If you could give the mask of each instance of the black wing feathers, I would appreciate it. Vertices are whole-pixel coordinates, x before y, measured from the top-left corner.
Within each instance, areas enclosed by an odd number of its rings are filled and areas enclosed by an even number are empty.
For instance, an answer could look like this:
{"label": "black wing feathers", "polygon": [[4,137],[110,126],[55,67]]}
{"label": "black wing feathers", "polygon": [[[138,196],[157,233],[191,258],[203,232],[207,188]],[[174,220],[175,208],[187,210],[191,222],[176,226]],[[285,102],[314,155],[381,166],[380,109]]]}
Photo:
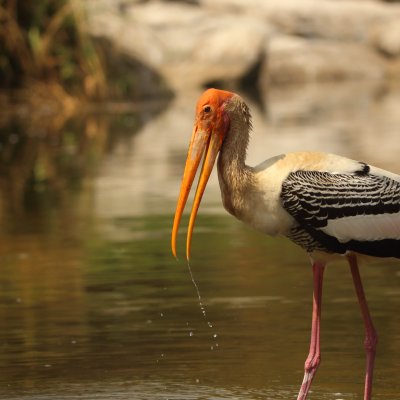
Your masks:
{"label": "black wing feathers", "polygon": [[290,173],[283,183],[281,197],[284,207],[295,219],[306,222],[316,228],[326,226],[328,220],[350,216],[372,214],[395,213],[400,211],[400,183],[385,176],[345,174],[336,174],[314,171],[298,171]]}
{"label": "black wing feathers", "polygon": [[351,240],[344,243],[322,231],[327,224],[331,220],[360,215],[392,214],[400,212],[400,183],[388,177],[369,174],[371,168],[365,164],[361,164],[362,168],[354,173],[333,173],[314,171],[298,171],[290,173],[282,186],[281,198],[283,207],[293,216],[298,223],[292,230],[288,236],[308,251],[319,250],[331,252],[344,253],[349,250],[371,255],[385,257],[400,257],[400,240],[394,239],[387,239],[372,241],[363,241]]}

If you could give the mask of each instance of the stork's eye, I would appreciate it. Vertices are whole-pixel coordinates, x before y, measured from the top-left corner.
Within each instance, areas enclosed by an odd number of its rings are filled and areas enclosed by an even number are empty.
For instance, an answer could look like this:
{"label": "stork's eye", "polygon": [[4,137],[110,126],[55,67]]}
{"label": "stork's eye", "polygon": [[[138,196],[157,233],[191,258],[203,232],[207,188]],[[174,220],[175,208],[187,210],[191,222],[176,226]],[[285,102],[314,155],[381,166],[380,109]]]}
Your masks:
{"label": "stork's eye", "polygon": [[211,106],[208,105],[204,107],[203,110],[205,113],[210,113],[212,109]]}

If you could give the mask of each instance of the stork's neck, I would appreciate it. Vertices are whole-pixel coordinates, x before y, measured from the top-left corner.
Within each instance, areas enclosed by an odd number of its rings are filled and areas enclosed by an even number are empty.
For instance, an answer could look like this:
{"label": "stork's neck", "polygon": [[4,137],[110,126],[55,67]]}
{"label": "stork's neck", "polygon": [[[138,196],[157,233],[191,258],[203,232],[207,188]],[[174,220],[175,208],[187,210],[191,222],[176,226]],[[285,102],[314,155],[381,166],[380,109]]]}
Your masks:
{"label": "stork's neck", "polygon": [[230,112],[230,127],[221,148],[218,163],[218,174],[222,198],[224,206],[230,213],[241,219],[242,219],[246,203],[246,198],[249,194],[253,185],[253,170],[245,164],[251,124],[250,119],[250,115],[239,112]]}

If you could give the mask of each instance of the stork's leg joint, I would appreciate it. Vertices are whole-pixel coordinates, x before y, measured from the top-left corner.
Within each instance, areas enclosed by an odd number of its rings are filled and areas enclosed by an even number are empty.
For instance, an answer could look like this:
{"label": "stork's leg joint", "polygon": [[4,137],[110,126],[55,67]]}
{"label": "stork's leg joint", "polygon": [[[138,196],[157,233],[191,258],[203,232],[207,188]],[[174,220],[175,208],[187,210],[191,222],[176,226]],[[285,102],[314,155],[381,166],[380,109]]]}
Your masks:
{"label": "stork's leg joint", "polygon": [[312,354],[314,355],[309,356],[305,362],[304,368],[305,370],[305,372],[311,372],[312,370],[316,370],[320,364],[321,360],[321,358],[320,354]]}
{"label": "stork's leg joint", "polygon": [[378,341],[378,336],[374,327],[371,317],[369,317],[369,321],[366,322],[365,326],[366,330],[365,335],[364,346],[366,351],[375,351]]}
{"label": "stork's leg joint", "polygon": [[378,341],[378,338],[375,329],[372,329],[366,336],[364,342],[364,346],[367,353],[370,352],[375,352]]}

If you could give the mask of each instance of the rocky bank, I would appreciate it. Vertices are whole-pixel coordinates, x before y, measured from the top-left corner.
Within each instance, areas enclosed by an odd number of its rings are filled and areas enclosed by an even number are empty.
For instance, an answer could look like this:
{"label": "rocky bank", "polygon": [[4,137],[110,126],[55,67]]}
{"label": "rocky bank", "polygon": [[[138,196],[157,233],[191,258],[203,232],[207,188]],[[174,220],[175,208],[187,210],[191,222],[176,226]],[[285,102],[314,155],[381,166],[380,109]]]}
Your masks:
{"label": "rocky bank", "polygon": [[106,39],[124,54],[138,60],[160,74],[171,88],[178,90],[185,88],[195,88],[215,82],[230,84],[249,80],[263,90],[272,85],[307,82],[357,80],[400,80],[400,3],[369,0],[195,0],[178,1],[143,0],[84,0],[88,18],[88,29],[93,36]]}

